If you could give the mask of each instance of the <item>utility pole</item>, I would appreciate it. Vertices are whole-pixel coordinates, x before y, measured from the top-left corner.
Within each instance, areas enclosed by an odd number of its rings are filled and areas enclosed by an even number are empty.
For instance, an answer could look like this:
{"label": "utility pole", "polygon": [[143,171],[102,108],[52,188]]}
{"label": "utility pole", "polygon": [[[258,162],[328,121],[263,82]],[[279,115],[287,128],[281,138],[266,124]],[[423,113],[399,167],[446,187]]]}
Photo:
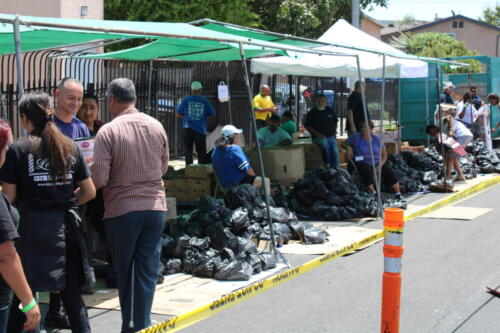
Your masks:
{"label": "utility pole", "polygon": [[360,27],[360,20],[359,22],[360,14],[360,0],[352,0],[351,23],[355,27],[359,29]]}

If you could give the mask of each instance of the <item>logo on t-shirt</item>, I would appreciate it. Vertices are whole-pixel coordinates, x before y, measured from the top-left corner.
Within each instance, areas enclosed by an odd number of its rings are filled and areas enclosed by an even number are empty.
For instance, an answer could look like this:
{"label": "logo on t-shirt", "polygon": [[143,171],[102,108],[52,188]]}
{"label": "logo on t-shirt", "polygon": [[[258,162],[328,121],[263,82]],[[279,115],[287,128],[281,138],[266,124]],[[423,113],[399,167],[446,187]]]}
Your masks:
{"label": "logo on t-shirt", "polygon": [[71,156],[69,163],[70,169],[66,174],[65,181],[62,177],[58,176],[55,183],[53,180],[53,177],[51,173],[51,168],[50,161],[47,159],[39,158],[30,153],[28,156],[28,167],[29,177],[33,177],[33,180],[36,186],[45,186],[64,185],[72,184],[73,180],[73,174],[71,166],[77,163],[76,162],[75,158]]}
{"label": "logo on t-shirt", "polygon": [[197,102],[189,102],[188,105],[188,116],[194,120],[201,120],[204,114],[204,104]]}

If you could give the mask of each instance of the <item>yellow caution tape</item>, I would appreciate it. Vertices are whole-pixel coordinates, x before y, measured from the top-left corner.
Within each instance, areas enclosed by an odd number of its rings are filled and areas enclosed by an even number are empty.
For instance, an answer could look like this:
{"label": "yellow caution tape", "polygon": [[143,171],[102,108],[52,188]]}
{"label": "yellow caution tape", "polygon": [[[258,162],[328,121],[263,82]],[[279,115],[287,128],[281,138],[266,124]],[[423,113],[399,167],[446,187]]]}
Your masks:
{"label": "yellow caution tape", "polygon": [[309,271],[325,263],[343,256],[379,240],[383,238],[385,232],[381,231],[359,241],[312,260],[300,266],[288,270],[259,282],[253,284],[229,294],[223,296],[212,302],[192,311],[169,320],[139,331],[141,333],[174,332],[184,328],[209,317],[244,300],[248,299],[264,291],[272,288],[284,282],[288,281]]}
{"label": "yellow caution tape", "polygon": [[[253,284],[229,294],[223,296],[209,304],[208,304],[189,312],[139,331],[141,333],[151,333],[174,332],[187,327],[211,316],[242,301],[250,298],[260,293],[303,274],[325,263],[339,258],[356,250],[376,242],[384,237],[384,231],[381,231],[376,234],[332,252],[312,260],[300,266],[288,270],[259,282]],[[496,184],[500,183],[500,175],[473,186],[468,189],[460,191],[435,203],[409,215],[404,218],[405,222],[470,196],[486,189]],[[403,231],[402,230],[389,230],[393,232]]]}

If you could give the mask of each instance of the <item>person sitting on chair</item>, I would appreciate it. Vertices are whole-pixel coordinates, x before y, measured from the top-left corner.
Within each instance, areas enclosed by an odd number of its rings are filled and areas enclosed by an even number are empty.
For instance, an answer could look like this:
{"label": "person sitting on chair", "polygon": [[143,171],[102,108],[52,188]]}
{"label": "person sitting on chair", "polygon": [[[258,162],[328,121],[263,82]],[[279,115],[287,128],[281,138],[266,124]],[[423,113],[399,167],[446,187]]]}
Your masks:
{"label": "person sitting on chair", "polygon": [[280,117],[276,115],[272,115],[267,121],[268,125],[258,130],[257,137],[263,147],[273,147],[291,145],[292,143],[292,137],[284,130],[280,127],[281,121]]}
{"label": "person sitting on chair", "polygon": [[213,168],[223,188],[227,188],[232,185],[245,184],[251,184],[257,188],[261,188],[263,183],[261,177],[257,177],[254,171],[251,167],[248,159],[240,146],[234,143],[243,131],[232,125],[225,125],[221,132],[221,137],[216,141],[214,151],[212,155],[212,162]]}
{"label": "person sitting on chair", "polygon": [[[392,186],[395,193],[395,198],[399,200],[402,199],[398,180],[393,170],[386,163],[388,154],[384,145],[381,145],[380,138],[373,134],[374,124],[371,120],[367,123],[361,123],[361,131],[349,137],[347,141],[347,145],[343,145],[347,150],[347,159],[351,161],[348,166],[349,172],[352,173],[355,167],[362,181],[371,193],[376,194],[375,185],[375,176],[373,171],[371,152],[373,152],[373,160],[375,164],[377,172],[381,172],[382,181]],[[370,152],[369,139],[370,135],[372,149]]]}

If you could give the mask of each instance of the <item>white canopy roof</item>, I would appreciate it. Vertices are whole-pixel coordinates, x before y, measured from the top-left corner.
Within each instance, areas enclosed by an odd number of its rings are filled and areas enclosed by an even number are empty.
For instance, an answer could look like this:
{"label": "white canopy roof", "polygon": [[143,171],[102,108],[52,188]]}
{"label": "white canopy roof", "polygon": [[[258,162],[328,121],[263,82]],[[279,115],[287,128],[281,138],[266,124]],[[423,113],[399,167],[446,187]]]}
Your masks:
{"label": "white canopy roof", "polygon": [[[392,55],[386,57],[386,78],[412,78],[427,77],[428,73],[427,63],[419,60],[397,58],[397,56],[407,56],[405,53],[352,26],[341,18],[317,40],[327,43],[346,46],[345,47],[325,45],[316,49],[328,51],[359,55],[362,77],[377,78],[382,78],[383,56],[370,52],[350,49],[349,47],[374,51]],[[253,73],[327,77],[349,77],[358,78],[357,66],[355,57],[337,56],[330,56],[311,54],[292,53],[290,57],[285,56],[255,59],[251,60],[251,69]]]}

